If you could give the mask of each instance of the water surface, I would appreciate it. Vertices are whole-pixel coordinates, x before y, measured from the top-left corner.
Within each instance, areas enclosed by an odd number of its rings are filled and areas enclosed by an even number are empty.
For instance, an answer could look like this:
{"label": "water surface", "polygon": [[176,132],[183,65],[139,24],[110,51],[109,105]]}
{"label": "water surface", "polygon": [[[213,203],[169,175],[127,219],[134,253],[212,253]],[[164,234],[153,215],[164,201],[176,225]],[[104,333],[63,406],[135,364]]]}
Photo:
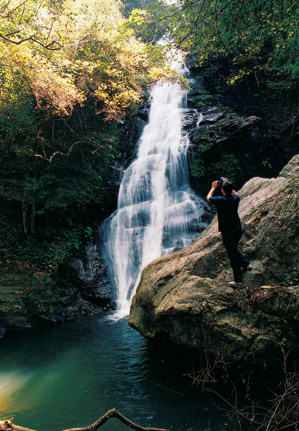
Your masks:
{"label": "water surface", "polygon": [[[147,343],[138,333],[129,327],[126,319],[115,321],[105,318],[97,319],[93,318],[48,328],[42,328],[16,334],[0,341],[0,419],[14,418],[15,423],[41,431],[57,431],[72,427],[81,427],[91,424],[111,408],[115,408],[130,419],[145,427],[159,427],[177,431],[230,430],[226,423],[226,416],[218,410],[219,400],[205,395],[200,396],[189,389],[190,381],[182,381],[174,370],[168,369],[158,355],[156,359],[150,358]],[[124,424],[115,419],[111,419],[100,429],[104,431],[124,430]]]}

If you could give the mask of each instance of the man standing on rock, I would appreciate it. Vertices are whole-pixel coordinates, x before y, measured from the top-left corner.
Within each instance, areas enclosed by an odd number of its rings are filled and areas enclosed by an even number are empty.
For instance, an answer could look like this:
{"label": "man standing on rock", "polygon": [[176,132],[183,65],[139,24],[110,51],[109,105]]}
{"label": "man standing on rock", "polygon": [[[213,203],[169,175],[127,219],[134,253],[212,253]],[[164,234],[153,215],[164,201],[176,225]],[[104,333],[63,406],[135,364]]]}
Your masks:
{"label": "man standing on rock", "polygon": [[[242,229],[238,213],[238,209],[240,198],[234,189],[232,183],[226,179],[222,181],[213,181],[211,189],[207,196],[207,200],[217,208],[219,230],[222,235],[223,243],[226,249],[230,261],[230,265],[233,270],[234,280],[228,283],[233,286],[243,282],[242,270],[251,270],[252,268],[249,262],[238,249],[237,247],[242,235]],[[220,185],[223,196],[213,197],[215,190]]]}

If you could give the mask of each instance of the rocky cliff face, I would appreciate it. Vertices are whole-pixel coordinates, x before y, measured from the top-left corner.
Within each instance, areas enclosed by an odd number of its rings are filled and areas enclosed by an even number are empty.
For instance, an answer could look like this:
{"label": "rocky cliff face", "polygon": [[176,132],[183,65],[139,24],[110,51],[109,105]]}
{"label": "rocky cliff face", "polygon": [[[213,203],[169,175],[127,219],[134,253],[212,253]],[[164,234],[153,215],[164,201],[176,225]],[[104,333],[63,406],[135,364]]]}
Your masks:
{"label": "rocky cliff face", "polygon": [[189,133],[190,143],[188,157],[191,185],[198,194],[202,195],[204,190],[209,186],[212,180],[221,176],[229,177],[240,188],[247,181],[254,176],[275,177],[294,155],[298,153],[298,145],[296,134],[289,135],[282,127],[276,127],[266,121],[268,107],[263,97],[255,98],[253,90],[250,95],[246,86],[234,86],[226,87],[213,68],[198,70],[191,60],[188,66],[193,78],[189,81],[191,89],[187,96],[187,105],[190,109],[190,113],[196,111],[198,115],[189,115],[188,122],[185,126]]}
{"label": "rocky cliff face", "polygon": [[255,360],[264,360],[274,356],[281,344],[286,351],[299,352],[299,289],[298,285],[299,267],[299,156],[295,156],[276,178],[252,178],[239,192],[241,199],[239,212],[245,231],[239,246],[251,262],[254,269],[244,275],[245,284],[235,290],[227,284],[231,274],[227,257],[215,219],[192,245],[166,257],[155,260],[143,272],[141,281],[131,307],[129,324],[140,332],[144,337],[166,339],[181,345],[194,348],[200,351],[205,350],[212,355],[222,354],[225,360],[240,362],[247,362]]}

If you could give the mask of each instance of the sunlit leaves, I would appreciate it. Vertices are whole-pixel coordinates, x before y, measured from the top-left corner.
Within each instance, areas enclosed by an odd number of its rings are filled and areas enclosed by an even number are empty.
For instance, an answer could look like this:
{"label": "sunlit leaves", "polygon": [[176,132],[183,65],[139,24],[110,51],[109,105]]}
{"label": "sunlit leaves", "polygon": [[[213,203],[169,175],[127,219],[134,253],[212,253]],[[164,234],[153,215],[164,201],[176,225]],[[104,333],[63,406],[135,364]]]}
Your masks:
{"label": "sunlit leaves", "polygon": [[0,25],[0,38],[14,44],[18,45],[23,43],[29,41],[40,46],[46,47],[50,50],[60,49],[60,45],[59,41],[55,39],[56,34],[53,34],[53,26],[57,17],[61,15],[61,5],[57,2],[44,0],[12,0],[8,1],[1,1],[0,6],[0,14],[1,18]]}
{"label": "sunlit leaves", "polygon": [[79,105],[83,103],[85,99],[84,94],[75,86],[72,76],[62,76],[47,65],[40,64],[38,75],[35,75],[32,81],[31,87],[32,93],[35,98],[37,107],[45,111],[47,111],[52,115],[57,115],[66,116],[71,115],[75,105]]}

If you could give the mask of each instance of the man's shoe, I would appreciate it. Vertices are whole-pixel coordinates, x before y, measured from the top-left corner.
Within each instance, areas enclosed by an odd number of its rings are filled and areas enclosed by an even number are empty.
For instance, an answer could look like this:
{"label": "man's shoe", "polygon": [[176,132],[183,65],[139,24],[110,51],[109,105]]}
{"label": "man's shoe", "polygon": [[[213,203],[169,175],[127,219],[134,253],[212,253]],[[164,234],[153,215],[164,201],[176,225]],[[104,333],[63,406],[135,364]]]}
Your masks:
{"label": "man's shoe", "polygon": [[237,287],[243,284],[242,283],[242,282],[231,281],[228,283],[231,287],[235,288],[233,287]]}
{"label": "man's shoe", "polygon": [[253,268],[249,263],[248,265],[241,268],[245,271],[249,271],[253,270]]}

